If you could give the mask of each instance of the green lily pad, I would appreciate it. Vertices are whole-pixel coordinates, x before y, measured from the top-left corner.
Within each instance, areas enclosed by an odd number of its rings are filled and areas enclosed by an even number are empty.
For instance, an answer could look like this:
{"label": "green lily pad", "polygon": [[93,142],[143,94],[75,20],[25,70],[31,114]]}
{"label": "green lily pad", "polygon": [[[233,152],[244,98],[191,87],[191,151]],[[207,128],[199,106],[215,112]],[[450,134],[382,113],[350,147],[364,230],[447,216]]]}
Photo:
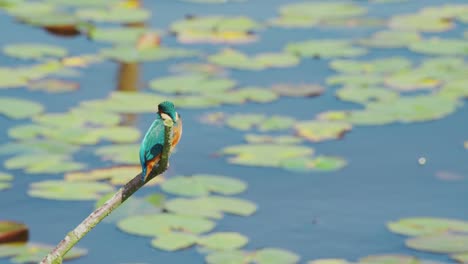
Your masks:
{"label": "green lily pad", "polygon": [[149,85],[153,89],[160,92],[167,93],[180,93],[199,94],[203,94],[222,93],[232,88],[236,85],[236,82],[232,80],[227,78],[223,78],[211,77],[204,74],[192,74],[188,75],[181,75],[165,77],[152,80]]}
{"label": "green lily pad", "polygon": [[390,27],[394,29],[398,29],[404,31],[434,32],[441,32],[449,30],[454,27],[454,23],[450,20],[442,16],[438,16],[428,15],[421,12],[415,14],[411,14],[399,15],[392,17],[389,23]]}
{"label": "green lily pad", "polygon": [[241,165],[267,167],[281,167],[282,162],[296,158],[310,157],[314,153],[313,149],[309,147],[286,144],[250,144],[246,145],[238,145],[227,147],[221,150],[221,154],[228,155],[235,155],[227,160],[231,163]]}
{"label": "green lily pad", "polygon": [[7,6],[5,9],[10,15],[18,17],[22,17],[27,16],[31,14],[37,14],[50,13],[50,12],[55,10],[55,6],[49,3],[41,2],[31,2],[27,1],[29,2],[24,2],[15,4],[10,6]]}
{"label": "green lily pad", "polygon": [[222,251],[225,250],[232,250],[241,248],[245,246],[248,242],[248,238],[238,233],[232,232],[219,232],[215,233],[200,237],[197,242],[200,245],[209,249]]}
{"label": "green lily pad", "polygon": [[249,130],[255,127],[259,130],[264,132],[267,131],[274,131],[287,129],[293,127],[291,126],[295,123],[295,119],[285,116],[273,116],[267,117],[263,115],[259,114],[235,114],[228,117],[225,121],[227,126],[233,128],[244,131]]}
{"label": "green lily pad", "polygon": [[273,20],[273,24],[284,27],[292,28],[295,27],[309,27],[334,21],[338,19],[343,19],[355,17],[366,13],[366,8],[351,3],[331,2],[302,2],[298,3],[294,3],[281,6],[279,18]]}
{"label": "green lily pad", "polygon": [[459,254],[454,254],[450,256],[452,259],[458,261],[460,263],[468,263],[468,253],[463,253]]}
{"label": "green lily pad", "polygon": [[387,224],[387,226],[392,232],[405,235],[413,236],[428,235],[432,234],[445,232],[449,231],[458,232],[468,232],[468,222],[460,220],[439,218],[426,218],[419,217],[415,218],[407,218],[401,219],[397,221],[392,221]]}
{"label": "green lily pad", "polygon": [[120,221],[117,223],[118,228],[123,231],[134,235],[147,236],[157,236],[166,234],[173,231],[183,231],[184,233],[195,234],[199,234],[210,231],[214,228],[215,224],[214,222],[200,217],[164,213],[162,214],[155,214],[131,216]]}
{"label": "green lily pad", "polygon": [[167,251],[174,251],[182,249],[187,248],[196,244],[197,240],[197,236],[189,233],[169,232],[170,233],[159,234],[156,238],[152,240],[151,245],[156,248]]}
{"label": "green lily pad", "polygon": [[22,14],[16,18],[23,23],[38,27],[42,27],[48,29],[56,29],[59,33],[62,29],[63,32],[70,31],[72,35],[80,33],[76,25],[82,26],[87,25],[76,16],[74,14],[62,11],[56,10],[48,10],[50,11],[38,12],[34,12],[27,14]]}
{"label": "green lily pad", "polygon": [[268,53],[260,54],[253,56],[249,56],[239,51],[232,49],[224,49],[218,53],[208,57],[209,62],[213,63],[220,66],[243,70],[262,70],[267,68],[280,67],[288,67],[296,65],[299,63],[299,58],[293,55],[285,53]]}
{"label": "green lily pad", "polygon": [[318,39],[316,40],[311,40],[296,42],[292,42],[286,45],[285,49],[286,51],[298,56],[307,58],[310,57],[321,57],[325,58],[344,57],[354,57],[362,55],[366,53],[366,49],[352,46],[352,43],[347,40],[339,39]]}
{"label": "green lily pad", "polygon": [[198,43],[202,42],[215,43],[233,43],[231,44],[251,42],[257,38],[251,32],[261,27],[258,23],[247,17],[240,16],[236,17],[208,16],[202,17],[193,17],[183,20],[174,22],[171,26],[171,31],[176,32],[178,40],[184,43]]}
{"label": "green lily pad", "polygon": [[120,45],[110,48],[105,48],[101,50],[100,55],[106,58],[122,62],[132,63],[134,62],[160,61],[175,58],[184,58],[197,56],[199,52],[185,49],[163,47],[161,46],[142,49],[138,49],[135,47],[127,45]]}
{"label": "green lily pad", "polygon": [[419,263],[423,263],[425,262],[421,261],[415,257],[406,255],[394,254],[383,254],[381,255],[372,255],[359,259],[359,263],[364,264],[378,263],[387,264],[406,264]]}
{"label": "green lily pad", "polygon": [[117,145],[111,145],[100,147],[95,150],[95,154],[99,156],[104,160],[109,160],[119,164],[134,165],[140,164],[139,159],[137,154],[139,149],[139,144],[119,144]]}
{"label": "green lily pad", "polygon": [[336,71],[346,73],[356,73],[383,74],[390,73],[405,69],[409,69],[412,63],[405,58],[399,57],[389,57],[391,58],[377,59],[369,61],[349,60],[334,60],[330,62],[330,67]]}
{"label": "green lily pad", "polygon": [[225,195],[231,195],[240,193],[246,190],[247,186],[245,183],[237,179],[223,176],[202,174],[196,174],[189,177],[185,177],[181,176],[177,177],[172,177],[161,184],[163,190],[172,194],[188,196],[205,196],[213,192]]}
{"label": "green lily pad", "polygon": [[309,97],[318,96],[322,94],[325,90],[322,86],[314,84],[303,84],[299,85],[283,84],[277,84],[279,85],[274,85],[271,89],[279,95],[281,96],[300,97]]}
{"label": "green lily pad", "polygon": [[144,22],[150,18],[151,14],[148,10],[131,8],[114,7],[105,9],[91,8],[86,9],[84,8],[78,10],[76,14],[78,18],[85,20],[96,22],[119,23],[125,24],[128,23],[133,23]]}
{"label": "green lily pad", "polygon": [[301,143],[303,140],[301,138],[292,136],[272,136],[256,134],[247,134],[246,136],[245,134],[245,139],[248,143],[257,144],[269,143],[280,144],[292,144]]}
{"label": "green lily pad", "polygon": [[463,253],[468,252],[468,234],[461,234],[441,233],[443,234],[438,234],[418,236],[413,238],[408,239],[405,243],[408,247],[412,249],[430,252],[437,253]]}
{"label": "green lily pad", "polygon": [[0,67],[0,89],[13,88],[21,87],[22,86],[26,86],[28,81],[26,76],[19,71],[18,71],[14,68],[4,68]]}
{"label": "green lily pad", "polygon": [[254,259],[255,263],[262,264],[293,264],[297,263],[300,259],[300,257],[296,254],[292,252],[283,249],[275,248],[267,248],[259,250],[255,253]]}
{"label": "green lily pad", "polygon": [[25,242],[28,240],[29,234],[29,230],[27,226],[25,224],[13,221],[0,221],[0,244],[8,243],[21,242]]}
{"label": "green lily pad", "polygon": [[44,79],[40,80],[36,80],[28,83],[28,88],[34,91],[36,90],[45,91],[51,93],[60,93],[74,91],[78,89],[79,87],[79,83],[75,82],[68,81],[56,79]]}
{"label": "green lily pad", "polygon": [[26,173],[35,174],[40,174],[44,173],[53,174],[66,172],[71,171],[79,170],[84,168],[86,164],[70,161],[68,157],[61,154],[41,153],[39,156],[38,153],[26,153],[7,159],[4,164],[5,168],[10,169],[24,169]]}
{"label": "green lily pad", "polygon": [[189,199],[185,198],[178,198],[170,200],[165,204],[165,208],[171,212],[183,215],[188,215],[213,218],[218,219],[222,218],[224,212],[226,213],[243,216],[248,216],[252,214],[256,211],[256,205],[249,201],[237,198],[224,197],[218,196],[204,196],[206,197],[201,197]]}
{"label": "green lily pad", "polygon": [[446,96],[455,99],[461,99],[468,98],[468,79],[463,79],[465,80],[456,80],[447,82],[439,91],[439,95],[444,96]]}
{"label": "green lily pad", "polygon": [[336,91],[336,95],[340,100],[352,102],[356,103],[365,104],[372,102],[379,101],[393,101],[399,99],[399,94],[398,92],[378,87],[358,88],[350,86],[352,87],[345,87],[340,89]]}
{"label": "green lily pad", "polygon": [[7,173],[1,172],[0,173],[0,191],[3,190],[11,188],[11,184],[10,181],[13,180],[13,175]]}
{"label": "green lily pad", "polygon": [[129,114],[138,113],[155,113],[157,110],[157,103],[170,99],[170,98],[148,93],[122,92],[112,92],[109,98],[81,102],[80,109],[87,111],[111,112],[112,113],[125,113]]}
{"label": "green lily pad", "polygon": [[300,122],[295,125],[295,129],[297,134],[302,137],[312,142],[316,142],[333,139],[337,139],[343,137],[346,132],[350,131],[352,127],[351,124],[343,122],[338,122],[316,121],[306,121],[304,122]]}
{"label": "green lily pad", "polygon": [[423,71],[407,70],[403,70],[393,74],[389,76],[385,79],[385,84],[389,86],[398,90],[407,91],[422,89],[428,89],[436,87],[442,82],[430,76],[430,74]]}
{"label": "green lily pad", "polygon": [[[13,263],[39,263],[43,258],[46,255],[53,249],[53,246],[34,243],[13,243],[9,244],[0,245],[0,258],[6,257],[10,257]],[[83,256],[87,254],[87,250],[80,248],[74,247],[62,258],[65,260],[69,260],[78,258]]]}
{"label": "green lily pad", "polygon": [[[123,185],[132,179],[141,172],[141,166],[137,165],[138,166],[118,166],[93,170],[85,172],[72,172],[65,174],[65,181],[79,182],[96,181],[108,180],[111,184],[116,185]],[[152,181],[146,184],[149,185],[153,185],[157,183],[157,181]]]}
{"label": "green lily pad", "polygon": [[310,158],[297,158],[285,160],[281,163],[281,167],[288,170],[292,171],[301,172],[305,172],[313,170],[314,171],[321,171],[325,172],[330,171],[335,171],[340,169],[346,166],[347,162],[342,158],[338,157],[326,156],[321,155],[316,157]]}
{"label": "green lily pad", "polygon": [[215,98],[221,102],[224,103],[242,104],[248,101],[259,103],[265,103],[272,102],[278,99],[280,97],[276,93],[268,89],[252,86],[248,86],[228,92],[224,95],[219,94],[217,97],[210,95],[211,98]]}
{"label": "green lily pad", "polygon": [[65,6],[78,7],[109,7],[117,4],[121,1],[117,0],[82,0],[77,2],[65,0],[47,0],[47,2],[62,6],[65,5]]}
{"label": "green lily pad", "polygon": [[385,30],[383,31],[379,31],[374,34],[369,38],[361,39],[358,42],[359,44],[372,47],[381,48],[397,48],[406,47],[413,43],[421,40],[421,35],[417,32],[410,31],[390,30]]}
{"label": "green lily pad", "polygon": [[27,118],[31,117],[40,113],[44,110],[44,107],[40,104],[33,101],[11,97],[2,96],[4,97],[0,97],[0,114],[4,115],[11,119],[20,119]]}
{"label": "green lily pad", "polygon": [[[137,197],[133,196],[128,199],[109,215],[103,219],[103,222],[110,223],[115,223],[130,216],[141,215],[145,215],[161,213],[162,209],[162,203],[164,202],[165,196],[156,192],[155,194],[144,197]],[[95,204],[95,209],[101,206],[111,198],[114,194],[113,192],[102,196],[97,200]]]}
{"label": "green lily pad", "polygon": [[119,45],[124,44],[135,44],[140,36],[149,30],[144,28],[124,27],[108,27],[104,28],[96,27],[91,29],[88,33],[90,38],[95,41],[107,42]]}
{"label": "green lily pad", "polygon": [[48,45],[44,44],[17,43],[13,44],[4,46],[3,51],[6,55],[22,59],[39,59],[53,57],[63,57],[67,55],[67,50],[59,46]]}
{"label": "green lily pad", "polygon": [[466,73],[468,70],[468,66],[462,58],[458,57],[444,57],[437,57],[425,59],[421,64],[417,70],[425,73],[436,79],[446,81],[446,82],[455,81],[466,80]]}
{"label": "green lily pad", "polygon": [[415,52],[427,54],[432,55],[457,55],[464,56],[468,55],[468,44],[466,40],[458,39],[449,39],[431,38],[429,39],[424,39],[413,43],[409,45],[409,49]]}
{"label": "green lily pad", "polygon": [[351,263],[344,259],[318,259],[316,260],[307,262],[307,264],[349,264]]}
{"label": "green lily pad", "polygon": [[21,155],[34,154],[38,156],[46,154],[55,154],[65,156],[70,154],[74,152],[80,148],[77,147],[70,144],[48,140],[26,140],[18,142],[10,142],[0,146],[0,155],[12,155],[17,154]]}
{"label": "green lily pad", "polygon": [[28,194],[33,197],[46,199],[59,200],[74,200],[78,201],[83,200],[94,200],[99,198],[101,194],[113,191],[114,190],[112,186],[104,183],[92,182],[72,182],[60,180],[47,180],[49,181],[36,182],[31,184]]}
{"label": "green lily pad", "polygon": [[206,263],[211,264],[236,264],[241,263],[246,264],[251,263],[252,256],[251,258],[249,253],[247,253],[239,250],[231,250],[227,251],[214,251],[207,255],[205,259]]}
{"label": "green lily pad", "polygon": [[335,75],[328,78],[327,77],[326,83],[330,85],[340,85],[356,87],[365,87],[374,86],[378,85],[383,84],[384,80],[381,75],[368,74],[364,75],[358,74],[360,75],[352,74],[338,74],[340,75]]}
{"label": "green lily pad", "polygon": [[257,125],[259,131],[265,132],[270,131],[275,131],[288,129],[292,127],[296,122],[297,121],[293,118],[285,116],[274,115],[265,119]]}

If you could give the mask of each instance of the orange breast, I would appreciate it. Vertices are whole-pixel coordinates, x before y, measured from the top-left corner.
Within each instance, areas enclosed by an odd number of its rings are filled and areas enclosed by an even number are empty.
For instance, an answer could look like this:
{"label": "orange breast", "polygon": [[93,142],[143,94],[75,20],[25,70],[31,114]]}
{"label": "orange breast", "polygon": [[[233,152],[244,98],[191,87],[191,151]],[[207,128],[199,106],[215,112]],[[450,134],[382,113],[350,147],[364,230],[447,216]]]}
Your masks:
{"label": "orange breast", "polygon": [[178,144],[181,138],[182,134],[182,120],[180,117],[178,121],[177,120],[177,124],[174,128],[173,133],[173,140],[171,145],[173,149],[177,144]]}

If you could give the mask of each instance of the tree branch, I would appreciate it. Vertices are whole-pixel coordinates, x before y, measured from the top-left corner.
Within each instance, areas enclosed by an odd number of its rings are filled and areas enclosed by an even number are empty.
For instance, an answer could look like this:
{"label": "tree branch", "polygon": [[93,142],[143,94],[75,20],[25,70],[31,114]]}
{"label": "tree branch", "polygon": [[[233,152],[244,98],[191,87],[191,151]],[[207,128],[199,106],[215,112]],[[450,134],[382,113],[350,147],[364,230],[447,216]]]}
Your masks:
{"label": "tree branch", "polygon": [[171,145],[172,140],[173,122],[170,120],[164,120],[165,129],[164,146],[162,151],[161,158],[157,166],[153,167],[145,182],[141,182],[141,173],[136,176],[120,189],[106,202],[102,206],[98,208],[79,224],[75,229],[68,233],[64,239],[39,263],[44,264],[57,264],[62,263],[63,258],[66,253],[92,229],[114,210],[118,207],[134,193],[149,181],[163,173],[168,167],[168,159],[170,155]]}

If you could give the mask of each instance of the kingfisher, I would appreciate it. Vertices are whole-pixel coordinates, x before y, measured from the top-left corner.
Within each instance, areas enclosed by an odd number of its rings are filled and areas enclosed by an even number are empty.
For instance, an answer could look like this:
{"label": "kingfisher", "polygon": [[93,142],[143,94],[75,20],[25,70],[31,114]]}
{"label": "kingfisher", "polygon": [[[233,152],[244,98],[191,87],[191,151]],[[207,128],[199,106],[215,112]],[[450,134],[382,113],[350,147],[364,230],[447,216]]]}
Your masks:
{"label": "kingfisher", "polygon": [[182,120],[180,116],[176,111],[174,104],[169,101],[164,101],[158,105],[158,111],[155,119],[146,133],[141,143],[139,156],[142,169],[142,181],[144,182],[154,166],[157,165],[160,159],[164,144],[165,130],[164,121],[169,119],[174,122],[172,142],[171,143],[171,150],[177,145],[181,138],[182,132]]}

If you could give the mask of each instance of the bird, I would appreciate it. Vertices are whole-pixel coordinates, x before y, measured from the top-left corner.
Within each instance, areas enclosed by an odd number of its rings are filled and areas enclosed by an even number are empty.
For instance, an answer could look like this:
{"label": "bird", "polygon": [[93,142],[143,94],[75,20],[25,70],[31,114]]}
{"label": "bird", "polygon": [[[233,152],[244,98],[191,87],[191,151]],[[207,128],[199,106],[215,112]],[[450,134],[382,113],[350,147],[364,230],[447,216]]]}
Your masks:
{"label": "bird", "polygon": [[139,157],[142,169],[141,180],[145,182],[149,173],[150,173],[154,166],[157,165],[160,159],[164,144],[165,130],[164,121],[168,119],[172,120],[174,122],[172,142],[171,143],[171,151],[180,141],[182,134],[182,120],[180,116],[176,111],[174,104],[169,101],[163,101],[158,106],[158,110],[156,117],[143,138],[140,147]]}

